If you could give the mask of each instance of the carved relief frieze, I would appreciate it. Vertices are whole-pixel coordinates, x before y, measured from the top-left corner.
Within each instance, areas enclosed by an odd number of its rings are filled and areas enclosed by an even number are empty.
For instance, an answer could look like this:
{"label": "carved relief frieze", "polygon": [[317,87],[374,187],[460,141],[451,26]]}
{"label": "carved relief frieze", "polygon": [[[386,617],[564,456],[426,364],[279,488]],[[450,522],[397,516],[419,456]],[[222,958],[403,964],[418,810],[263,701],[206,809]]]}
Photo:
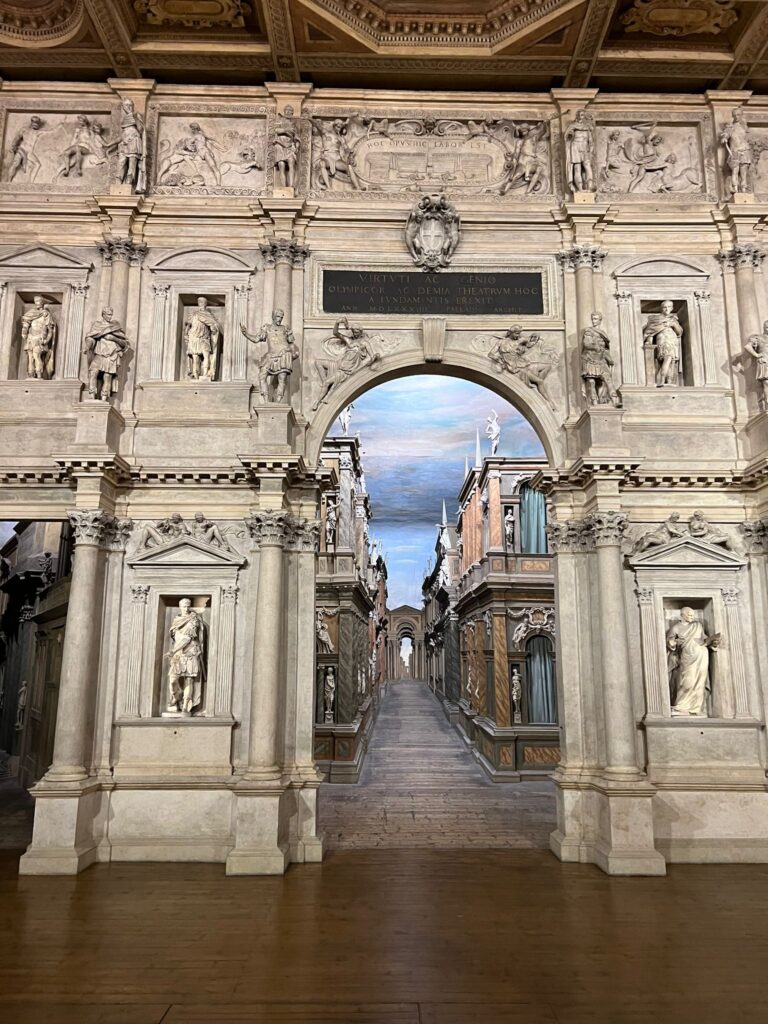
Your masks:
{"label": "carved relief frieze", "polygon": [[[370,332],[360,325],[350,322],[347,316],[337,319],[331,332],[317,341],[317,348],[321,350],[314,360],[314,375],[318,383],[319,394],[311,409],[315,411],[328,400],[332,392],[352,377],[372,368],[384,358],[402,347],[405,340],[403,336],[388,333]],[[309,340],[305,333],[305,342]]]}
{"label": "carved relief frieze", "polygon": [[508,373],[541,396],[553,412],[557,412],[557,404],[552,391],[552,385],[560,359],[560,351],[544,342],[540,333],[533,333],[524,338],[521,325],[514,324],[501,334],[479,334],[472,339],[471,346],[478,354],[485,356],[497,371]]}
{"label": "carved relief frieze", "polygon": [[153,158],[150,179],[154,193],[167,195],[182,194],[205,195],[209,194],[255,196],[270,194],[275,170],[267,158],[267,105],[245,104],[165,104],[151,108],[148,120],[148,133],[154,141]]}
{"label": "carved relief frieze", "polygon": [[2,169],[0,175],[0,191],[33,190],[37,192],[105,191],[116,176],[116,150],[120,139],[119,106],[94,104],[73,112],[71,102],[52,101],[34,105],[19,103],[1,113],[0,136],[2,140]]}
{"label": "carved relief frieze", "polygon": [[485,112],[457,117],[450,111],[436,111],[425,116],[424,110],[361,110],[312,106],[312,138],[311,197],[349,198],[363,192],[384,198],[393,192],[408,193],[441,190],[453,195],[483,194],[491,198],[533,199],[556,193],[551,150],[549,117],[526,110],[496,114]]}
{"label": "carved relief frieze", "polygon": [[607,197],[619,195],[632,201],[642,201],[644,197],[653,196],[654,200],[675,199],[683,196],[716,202],[715,157],[711,141],[712,129],[709,115],[690,112],[655,114],[638,111],[631,112],[602,113],[596,118],[595,139],[598,172],[595,185],[599,196]]}

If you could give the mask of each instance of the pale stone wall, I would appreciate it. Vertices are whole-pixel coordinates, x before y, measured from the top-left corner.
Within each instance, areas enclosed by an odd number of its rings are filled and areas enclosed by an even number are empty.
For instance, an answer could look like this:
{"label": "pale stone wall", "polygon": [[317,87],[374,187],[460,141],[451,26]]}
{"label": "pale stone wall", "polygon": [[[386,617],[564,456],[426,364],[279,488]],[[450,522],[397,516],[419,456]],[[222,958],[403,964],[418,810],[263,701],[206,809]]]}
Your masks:
{"label": "pale stone wall", "polygon": [[[765,859],[768,851],[765,723],[768,669],[766,550],[768,418],[746,343],[768,314],[761,233],[768,202],[768,161],[758,153],[768,133],[768,100],[741,92],[650,98],[571,89],[544,94],[380,94],[282,84],[263,88],[184,88],[123,79],[104,84],[3,83],[0,92],[0,353],[2,518],[62,519],[74,507],[77,541],[53,767],[39,787],[34,841],[21,870],[72,872],[99,858],[226,859],[229,871],[283,871],[287,862],[319,858],[313,753],[314,577],[323,438],[341,408],[375,382],[428,367],[484,383],[518,406],[538,431],[550,462],[539,482],[550,498],[555,561],[562,762],[556,772],[560,822],[552,846],[563,858],[594,861],[610,872],[663,872],[665,859]],[[367,331],[368,356],[351,358],[323,401],[323,385],[344,351],[330,341],[338,314],[323,310],[322,275],[335,268],[385,273],[413,269],[403,230],[418,197],[444,189],[462,219],[451,270],[541,272],[543,312],[529,316],[376,313],[349,317]],[[663,700],[666,616],[690,600],[724,637],[714,673],[710,717],[691,724],[671,717]],[[204,683],[202,712],[182,722],[159,716],[167,608],[184,596],[198,599],[207,621],[214,674]],[[82,340],[108,303],[130,343],[111,402],[92,401],[83,391]],[[603,313],[622,404],[585,405],[579,340],[594,308]],[[264,344],[248,342],[279,306],[299,350],[283,402],[264,403],[258,381]],[[656,388],[642,325],[669,299],[685,330],[681,386]],[[118,153],[83,134],[82,114],[109,144],[118,141],[125,96],[146,121],[147,192],[116,184]],[[200,294],[207,297],[221,337],[214,380],[185,380],[184,322]],[[26,379],[20,324],[40,293],[57,325],[50,379]],[[216,523],[228,546],[171,543],[140,550],[143,527],[176,511],[189,522],[197,510]],[[565,132],[585,104],[594,120],[594,192],[569,192]],[[755,142],[750,192],[732,193],[720,132],[740,103]],[[722,539],[714,544],[690,539],[635,557],[633,542],[677,511],[683,524],[699,508]],[[515,322],[538,342],[546,379],[491,359],[493,341]],[[275,174],[275,139],[287,126],[301,144],[292,186]],[[45,132],[18,142],[34,114]],[[637,126],[656,124],[657,143]],[[27,146],[22,167],[9,154]]]}

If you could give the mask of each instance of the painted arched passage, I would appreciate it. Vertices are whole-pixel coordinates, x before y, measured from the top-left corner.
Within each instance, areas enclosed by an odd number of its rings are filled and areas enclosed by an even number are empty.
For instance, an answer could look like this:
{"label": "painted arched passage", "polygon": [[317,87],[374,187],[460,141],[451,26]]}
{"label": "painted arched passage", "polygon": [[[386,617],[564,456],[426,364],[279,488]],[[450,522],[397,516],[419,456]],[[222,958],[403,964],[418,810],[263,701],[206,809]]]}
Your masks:
{"label": "painted arched passage", "polygon": [[370,373],[354,376],[331,392],[327,401],[314,414],[307,432],[306,445],[306,456],[309,466],[316,467],[326,435],[342,410],[361,395],[383,383],[396,379],[423,374],[432,374],[454,377],[480,385],[494,392],[514,406],[528,421],[535,431],[544,449],[550,467],[557,468],[563,464],[565,453],[564,435],[560,423],[543,398],[533,389],[527,387],[511,375],[496,371],[487,360],[467,352],[446,353],[445,359],[439,363],[426,361],[416,352],[397,357],[384,359]]}

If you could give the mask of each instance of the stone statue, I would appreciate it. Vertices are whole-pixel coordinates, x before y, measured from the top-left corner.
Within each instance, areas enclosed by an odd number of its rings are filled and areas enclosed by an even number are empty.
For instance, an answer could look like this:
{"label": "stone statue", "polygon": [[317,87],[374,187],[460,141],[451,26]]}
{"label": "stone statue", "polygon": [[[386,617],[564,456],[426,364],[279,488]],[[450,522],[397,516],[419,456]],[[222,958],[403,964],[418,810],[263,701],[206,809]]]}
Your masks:
{"label": "stone statue", "polygon": [[522,723],[521,707],[522,691],[522,683],[520,673],[518,667],[513,667],[511,675],[511,697],[513,709],[513,723],[518,724]]}
{"label": "stone statue", "polygon": [[756,366],[756,379],[761,389],[758,399],[760,409],[764,412],[768,412],[768,320],[763,323],[763,333],[751,335],[748,339],[744,350],[754,358]]}
{"label": "stone statue", "polygon": [[171,646],[169,654],[168,686],[169,690],[168,711],[173,714],[190,715],[200,705],[202,698],[202,685],[205,674],[205,626],[201,615],[194,609],[190,598],[182,598],[179,603],[179,612],[172,621],[170,629]]}
{"label": "stone statue", "polygon": [[201,295],[197,300],[197,308],[185,323],[185,340],[188,364],[187,376],[194,380],[213,380],[216,374],[219,336],[221,332],[218,322],[208,309],[208,300]]}
{"label": "stone statue", "polygon": [[540,336],[534,333],[527,339],[522,339],[522,328],[518,325],[513,325],[501,336],[493,336],[495,342],[488,354],[489,359],[501,370],[505,370],[516,376],[526,385],[538,391],[553,411],[556,411],[556,406],[546,384],[547,378],[560,359],[555,351],[542,349]]}
{"label": "stone statue", "polygon": [[594,120],[583,108],[576,112],[575,119],[566,130],[565,135],[567,179],[573,192],[594,191],[593,163],[595,152],[594,135],[595,131]]}
{"label": "stone statue", "polygon": [[680,514],[676,512],[671,514],[660,526],[637,539],[633,548],[633,553],[641,553],[650,548],[665,545],[678,538],[686,536],[684,532],[678,525]]}
{"label": "stone statue", "polygon": [[130,185],[132,192],[138,194],[146,191],[146,130],[143,118],[135,111],[134,102],[129,98],[125,98],[121,104],[120,139],[117,146],[118,164],[118,182]]}
{"label": "stone statue", "polygon": [[354,157],[348,141],[344,120],[336,119],[329,123],[312,117],[312,128],[319,137],[320,143],[320,150],[316,165],[319,176],[321,187],[330,191],[334,180],[341,176],[348,178],[354,189],[360,189],[361,185],[354,164]]}
{"label": "stone statue", "polygon": [[422,197],[411,210],[405,229],[405,238],[406,246],[415,264],[426,271],[436,271],[449,265],[461,236],[461,224],[459,215],[454,205],[443,195],[431,195]]}
{"label": "stone statue", "polygon": [[505,513],[504,522],[504,528],[506,545],[508,550],[514,550],[515,523],[514,510],[510,506]]}
{"label": "stone statue", "polygon": [[196,539],[211,546],[218,547],[228,551],[232,551],[231,546],[224,537],[218,525],[205,517],[203,513],[197,512],[194,517],[194,521],[191,528],[191,535]]}
{"label": "stone statue", "polygon": [[325,401],[333,389],[347,380],[360,369],[371,367],[380,359],[380,355],[371,346],[367,332],[362,327],[350,325],[347,317],[342,317],[335,323],[332,335],[323,342],[324,349],[335,357],[330,360],[319,359],[314,362],[321,379],[321,389],[319,397],[313,405],[311,410],[316,411]]}
{"label": "stone statue", "polygon": [[681,619],[672,626],[667,633],[666,640],[668,655],[668,667],[673,716],[693,715],[706,717],[707,692],[710,688],[709,674],[710,650],[717,650],[721,638],[719,633],[707,637],[703,624],[697,620],[693,608],[683,607],[681,611]]}
{"label": "stone statue", "polygon": [[38,115],[32,115],[27,126],[21,129],[12,140],[10,148],[12,159],[9,171],[9,181],[13,181],[19,173],[25,174],[29,173],[29,181],[33,184],[42,167],[42,163],[35,154],[35,149],[42,136],[56,130],[51,127],[46,128],[45,123]]}
{"label": "stone statue", "polygon": [[293,367],[293,362],[300,356],[292,330],[283,323],[284,311],[276,308],[272,314],[271,322],[264,324],[256,335],[250,334],[244,324],[240,325],[242,333],[252,343],[265,343],[267,347],[266,352],[260,361],[259,380],[261,398],[266,403],[280,403],[284,401],[288,383]]}
{"label": "stone statue", "polygon": [[54,353],[57,325],[42,295],[34,295],[33,306],[21,315],[21,337],[27,357],[27,377],[47,380],[52,378],[54,370]]}
{"label": "stone statue", "polygon": [[613,382],[613,368],[615,364],[610,352],[610,339],[601,327],[602,315],[594,311],[591,315],[591,326],[583,329],[581,341],[581,374],[583,382],[583,391],[588,405],[611,404],[617,407],[621,404],[619,396]]}
{"label": "stone statue", "polygon": [[148,523],[144,526],[139,542],[139,550],[156,546],[161,546],[180,537],[191,536],[190,530],[179,513],[173,513],[171,516],[154,524]]}
{"label": "stone statue", "polygon": [[336,681],[335,670],[333,666],[327,666],[324,673],[323,695],[324,703],[324,722],[329,723],[334,723],[334,712],[336,685]]}
{"label": "stone statue", "polygon": [[28,684],[26,680],[21,683],[17,696],[16,715],[14,730],[17,731],[23,730],[25,721],[26,709],[28,698]]}
{"label": "stone statue", "polygon": [[666,300],[661,303],[661,312],[649,314],[643,330],[644,343],[654,345],[654,356],[657,368],[656,381],[657,386],[678,385],[681,356],[681,340],[684,332],[678,317],[674,312],[674,305],[672,301]]}
{"label": "stone statue", "polygon": [[352,411],[354,408],[354,403],[350,403],[339,415],[338,419],[342,429],[342,433],[345,437],[349,435],[349,431],[352,415]]}
{"label": "stone statue", "polygon": [[123,328],[114,318],[113,310],[109,307],[102,309],[102,318],[94,322],[86,336],[83,348],[88,361],[88,392],[91,398],[106,401],[118,390],[118,374],[121,361],[129,346]]}
{"label": "stone statue", "polygon": [[93,135],[91,123],[88,117],[84,115],[77,115],[70,144],[61,154],[62,160],[57,176],[68,177],[73,173],[78,177],[82,177],[85,158],[93,153]]}
{"label": "stone statue", "polygon": [[295,186],[296,174],[301,144],[299,136],[293,118],[281,116],[275,122],[274,150],[273,154],[274,180],[275,187],[281,188],[291,188]]}
{"label": "stone statue", "polygon": [[499,446],[501,434],[501,430],[496,411],[493,409],[491,415],[487,418],[486,435],[490,440],[491,444],[491,456],[496,455]]}
{"label": "stone statue", "polygon": [[744,111],[740,107],[732,110],[732,120],[730,124],[723,126],[719,138],[726,151],[726,161],[730,171],[729,190],[732,194],[752,192],[752,166],[754,157],[752,147],[751,132],[744,118]]}
{"label": "stone statue", "polygon": [[545,121],[531,123],[523,122],[516,125],[513,131],[514,140],[511,150],[505,155],[504,178],[498,190],[501,196],[513,189],[524,187],[526,195],[545,192],[549,184],[548,170],[549,153],[546,141],[549,137],[549,124]]}
{"label": "stone statue", "polygon": [[316,611],[316,629],[317,651],[321,654],[332,654],[335,650],[326,621],[326,617],[331,617],[336,615],[338,611],[329,612],[322,608],[318,607]]}
{"label": "stone statue", "polygon": [[493,621],[491,613],[488,609],[483,614],[483,620],[485,628],[487,638],[490,640],[492,636],[493,628]]}
{"label": "stone statue", "polygon": [[712,526],[705,518],[701,511],[695,511],[690,518],[688,522],[688,533],[690,537],[698,539],[710,544],[724,547],[727,550],[733,550],[733,545],[731,539],[728,535]]}
{"label": "stone statue", "polygon": [[44,551],[38,558],[41,574],[43,586],[47,587],[55,580],[54,558],[52,552],[48,551]]}
{"label": "stone statue", "polygon": [[326,513],[325,530],[326,546],[327,550],[332,550],[335,546],[337,523],[338,518],[337,514],[341,503],[338,497],[335,502],[330,495],[326,499]]}

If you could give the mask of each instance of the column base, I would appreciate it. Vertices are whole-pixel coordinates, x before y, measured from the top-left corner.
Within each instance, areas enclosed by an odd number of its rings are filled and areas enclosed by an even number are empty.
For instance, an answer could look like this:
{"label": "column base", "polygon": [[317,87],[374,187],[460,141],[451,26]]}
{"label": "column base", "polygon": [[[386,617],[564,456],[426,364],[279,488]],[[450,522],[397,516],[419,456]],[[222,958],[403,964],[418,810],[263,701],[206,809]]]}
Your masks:
{"label": "column base", "polygon": [[655,848],[652,804],[655,790],[643,777],[616,782],[600,774],[573,773],[560,769],[553,776],[557,789],[558,828],[550,835],[550,849],[562,862],[593,863],[609,875],[661,876],[666,874],[666,858]]}
{"label": "column base", "polygon": [[280,783],[242,781],[235,790],[234,826],[235,845],[226,858],[226,875],[238,875],[283,874],[291,859],[288,839],[291,810],[290,804],[292,792]]}
{"label": "column base", "polygon": [[316,769],[312,768],[314,778],[308,782],[293,782],[289,791],[293,795],[294,805],[289,824],[289,849],[291,863],[321,863],[324,853],[324,837],[317,832],[317,813],[318,791],[320,780]]}
{"label": "column base", "polygon": [[43,781],[32,792],[36,801],[32,841],[19,863],[19,875],[75,875],[92,864],[109,858],[108,843],[105,851],[99,823],[103,816],[103,801],[109,797],[99,784],[92,781],[78,785],[68,783],[61,786]]}

